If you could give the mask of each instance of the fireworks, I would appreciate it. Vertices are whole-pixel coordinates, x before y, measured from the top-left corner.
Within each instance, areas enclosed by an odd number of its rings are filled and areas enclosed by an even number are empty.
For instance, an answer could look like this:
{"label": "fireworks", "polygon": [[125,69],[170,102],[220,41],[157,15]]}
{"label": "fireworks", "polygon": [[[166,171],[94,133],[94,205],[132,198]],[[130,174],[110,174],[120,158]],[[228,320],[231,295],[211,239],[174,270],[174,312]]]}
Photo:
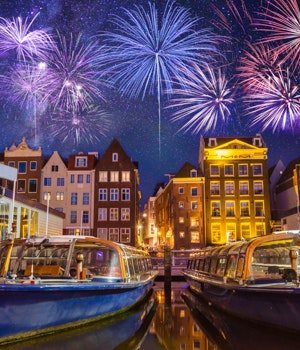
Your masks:
{"label": "fireworks", "polygon": [[15,51],[17,55],[18,60],[26,61],[28,59],[33,60],[37,58],[43,59],[47,53],[52,47],[52,42],[51,38],[47,32],[43,30],[35,30],[31,31],[31,28],[38,14],[29,22],[28,17],[23,21],[21,17],[10,19],[0,18],[0,54],[3,54],[7,52]]}
{"label": "fireworks", "polygon": [[160,151],[160,130],[161,108],[161,97],[164,87],[170,92],[172,88],[172,80],[176,77],[179,81],[182,76],[182,69],[190,66],[192,62],[206,60],[217,52],[215,45],[217,39],[207,29],[195,30],[197,20],[191,17],[189,11],[181,7],[175,7],[174,2],[168,2],[160,22],[156,7],[149,3],[149,11],[137,5],[133,11],[125,10],[125,17],[116,17],[114,22],[118,29],[118,33],[106,33],[113,50],[111,62],[115,71],[113,82],[120,86],[120,92],[131,97],[145,97],[147,92],[157,95],[159,120],[159,153]]}
{"label": "fireworks", "polygon": [[300,93],[299,86],[292,81],[288,68],[287,70],[280,69],[275,73],[270,73],[267,77],[261,76],[257,84],[260,88],[256,93],[248,95],[244,100],[247,104],[246,113],[252,117],[251,125],[259,125],[264,130],[271,127],[273,132],[290,128],[293,129],[300,116]]}
{"label": "fireworks", "polygon": [[213,132],[219,122],[226,123],[230,113],[229,107],[233,101],[233,92],[229,87],[228,81],[220,68],[215,72],[211,66],[207,65],[205,69],[201,69],[198,65],[194,65],[194,71],[185,71],[185,76],[183,81],[186,88],[178,88],[173,90],[175,96],[171,101],[170,107],[175,108],[179,108],[173,115],[172,121],[180,121],[184,119],[185,123],[180,130],[191,131],[193,135],[199,133],[202,129],[206,132]]}

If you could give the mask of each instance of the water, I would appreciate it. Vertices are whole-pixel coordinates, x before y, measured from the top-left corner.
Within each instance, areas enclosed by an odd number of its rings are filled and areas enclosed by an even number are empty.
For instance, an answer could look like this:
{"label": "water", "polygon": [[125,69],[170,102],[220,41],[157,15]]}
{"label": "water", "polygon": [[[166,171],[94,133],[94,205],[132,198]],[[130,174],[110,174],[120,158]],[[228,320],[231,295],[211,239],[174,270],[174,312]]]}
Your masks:
{"label": "water", "polygon": [[162,283],[156,283],[153,295],[143,304],[134,310],[113,318],[69,331],[49,336],[33,339],[29,341],[4,346],[0,349],[11,350],[96,350],[188,350],[265,350],[269,349],[276,350],[300,350],[300,337],[290,335],[256,326],[236,319],[230,318],[205,305],[200,303],[188,289],[185,283],[173,282],[171,289]]}

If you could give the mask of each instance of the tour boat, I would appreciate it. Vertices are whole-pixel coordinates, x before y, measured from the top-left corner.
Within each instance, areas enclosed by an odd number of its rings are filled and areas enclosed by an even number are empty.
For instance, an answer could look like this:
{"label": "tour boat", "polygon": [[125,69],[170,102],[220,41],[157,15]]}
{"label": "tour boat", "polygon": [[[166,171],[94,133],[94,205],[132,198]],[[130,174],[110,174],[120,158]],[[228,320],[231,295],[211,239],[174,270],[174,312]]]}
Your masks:
{"label": "tour boat", "polygon": [[190,256],[187,267],[183,273],[190,289],[209,305],[217,308],[229,314],[254,322],[282,330],[300,333],[300,306],[299,267],[300,231],[285,231],[262,236],[217,247],[207,247]]}
{"label": "tour boat", "polygon": [[129,309],[146,298],[151,293],[154,280],[157,274],[152,268],[150,255],[146,251],[130,246],[92,237],[82,236],[69,236],[36,236],[29,239],[13,239],[0,242],[0,264],[1,269],[0,286],[0,344],[6,343],[73,327],[114,315]]}

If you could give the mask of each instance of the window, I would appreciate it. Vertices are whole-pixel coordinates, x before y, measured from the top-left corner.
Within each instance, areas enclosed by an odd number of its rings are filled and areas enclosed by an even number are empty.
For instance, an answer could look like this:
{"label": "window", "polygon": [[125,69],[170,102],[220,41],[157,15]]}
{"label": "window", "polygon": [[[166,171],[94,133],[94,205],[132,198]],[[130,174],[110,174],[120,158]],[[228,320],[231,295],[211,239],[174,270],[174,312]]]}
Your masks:
{"label": "window", "polygon": [[200,233],[197,231],[191,231],[191,243],[200,243]]}
{"label": "window", "polygon": [[107,219],[107,208],[98,208],[98,221],[106,221]]}
{"label": "window", "polygon": [[222,242],[221,241],[221,235],[220,224],[218,223],[213,223],[211,226],[212,242],[213,244],[218,243]]}
{"label": "window", "polygon": [[224,174],[226,175],[233,176],[234,174],[233,169],[233,165],[225,165],[224,168]]}
{"label": "window", "polygon": [[199,227],[199,218],[197,217],[192,217],[190,218],[191,226],[192,227]]}
{"label": "window", "polygon": [[249,202],[247,201],[242,201],[240,202],[240,206],[241,214],[240,212],[241,217],[249,217],[250,213],[249,215]]}
{"label": "window", "polygon": [[211,216],[214,217],[220,217],[220,202],[214,201],[211,204]]}
{"label": "window", "polygon": [[90,174],[87,174],[86,177],[86,183],[90,183]]}
{"label": "window", "polygon": [[184,223],[184,217],[179,217],[179,223]]}
{"label": "window", "polygon": [[254,194],[263,194],[263,185],[262,181],[254,181],[253,185],[254,189]]}
{"label": "window", "polygon": [[77,223],[77,211],[71,211],[70,218],[70,223],[74,223],[73,224]]}
{"label": "window", "polygon": [[225,206],[226,213],[226,217],[234,217],[235,215],[234,206],[234,202],[232,201],[226,201]]}
{"label": "window", "polygon": [[51,167],[51,171],[54,172],[58,172],[58,165],[52,165]]}
{"label": "window", "polygon": [[35,179],[30,179],[29,182],[29,193],[36,193],[37,191],[37,180]]}
{"label": "window", "polygon": [[260,236],[265,234],[265,227],[263,223],[257,223],[256,222],[255,227],[256,236]]}
{"label": "window", "polygon": [[49,192],[43,192],[43,200],[47,201],[50,200],[51,196],[51,193]]}
{"label": "window", "polygon": [[190,177],[197,177],[197,171],[193,169],[193,170],[190,171]]}
{"label": "window", "polygon": [[110,189],[110,200],[113,201],[118,201],[119,199],[119,189],[115,188],[111,188],[113,189]]}
{"label": "window", "polygon": [[192,187],[191,190],[191,196],[198,196],[198,188],[196,187]]}
{"label": "window", "polygon": [[15,167],[15,162],[13,161],[9,162],[8,161],[8,166],[13,167]]}
{"label": "window", "polygon": [[121,189],[122,199],[121,197],[122,201],[129,201],[130,199],[130,189],[128,188],[123,188]]}
{"label": "window", "polygon": [[107,189],[105,188],[100,188],[99,191],[99,201],[107,201]]}
{"label": "window", "polygon": [[82,214],[82,223],[87,224],[89,223],[89,212],[87,211],[83,211]]}
{"label": "window", "polygon": [[184,194],[184,188],[183,187],[179,187],[178,190],[179,195],[180,194]]}
{"label": "window", "polygon": [[84,192],[83,195],[83,205],[89,205],[89,192]]}
{"label": "window", "polygon": [[226,226],[227,242],[232,242],[236,241],[236,227],[234,223],[227,223]]}
{"label": "window", "polygon": [[52,182],[52,179],[48,177],[45,177],[44,180],[44,186],[51,186]]}
{"label": "window", "polygon": [[103,239],[107,239],[107,228],[97,228],[97,237]]}
{"label": "window", "polygon": [[254,164],[252,168],[253,172],[254,177],[255,176],[259,176],[263,174],[262,167],[262,165],[260,164]]}
{"label": "window", "polygon": [[110,181],[113,182],[119,182],[119,172],[117,171],[111,171],[110,174]]}
{"label": "window", "polygon": [[130,171],[122,171],[122,182],[129,182],[130,180]]}
{"label": "window", "polygon": [[184,231],[180,231],[179,234],[179,236],[180,238],[184,238],[185,236],[185,232]]}
{"label": "window", "polygon": [[210,175],[213,176],[219,176],[220,174],[219,166],[217,165],[210,165]]}
{"label": "window", "polygon": [[238,165],[238,172],[239,176],[247,176],[248,174],[248,165],[246,164],[242,164]]}
{"label": "window", "polygon": [[76,157],[75,160],[75,167],[87,167],[87,157]]}
{"label": "window", "polygon": [[109,228],[109,240],[117,242],[119,242],[119,229],[117,228]]}
{"label": "window", "polygon": [[77,183],[83,183],[83,175],[78,175],[77,178]]}
{"label": "window", "polygon": [[78,194],[76,192],[72,192],[71,195],[71,205],[77,205]]}
{"label": "window", "polygon": [[232,181],[228,182],[230,181],[226,182],[225,183],[225,195],[234,195],[234,182]]}
{"label": "window", "polygon": [[110,221],[117,221],[119,220],[118,213],[118,211],[119,213],[118,208],[110,208]]}
{"label": "window", "polygon": [[108,172],[106,171],[100,171],[99,174],[99,182],[107,182],[108,180]]}
{"label": "window", "polygon": [[131,232],[130,228],[121,228],[120,233],[120,242],[123,243],[130,243],[130,236],[131,236],[130,232]]}
{"label": "window", "polygon": [[183,209],[184,207],[184,202],[183,201],[179,201],[178,206],[179,208]]}
{"label": "window", "polygon": [[113,153],[112,156],[112,160],[113,162],[117,162],[118,160],[118,153]]}
{"label": "window", "polygon": [[254,205],[255,209],[255,216],[262,217],[264,216],[264,210],[263,201],[255,201]]}
{"label": "window", "polygon": [[251,237],[250,232],[250,224],[248,223],[241,223],[241,235],[243,239],[247,239]]}
{"label": "window", "polygon": [[27,169],[27,162],[20,161],[19,163],[18,161],[18,172],[21,173],[26,173]]}
{"label": "window", "polygon": [[65,185],[64,180],[64,178],[57,178],[57,186],[64,186]]}
{"label": "window", "polygon": [[198,202],[196,201],[192,201],[191,204],[191,209],[194,210],[198,210]]}
{"label": "window", "polygon": [[75,183],[75,177],[73,173],[70,177],[70,183]]}
{"label": "window", "polygon": [[17,185],[17,190],[18,192],[23,193],[25,192],[25,187],[26,185],[25,180],[18,180]]}
{"label": "window", "polygon": [[130,219],[130,208],[121,208],[121,220],[124,221],[129,221]]}
{"label": "window", "polygon": [[213,195],[220,195],[220,183],[218,182],[211,182],[210,185],[210,194]]}
{"label": "window", "polygon": [[35,161],[30,161],[30,170],[34,171],[37,170],[37,162]]}
{"label": "window", "polygon": [[241,181],[239,184],[239,189],[240,195],[248,195],[249,193],[249,186],[248,182],[244,181]]}
{"label": "window", "polygon": [[56,192],[56,200],[60,201],[58,200],[64,200],[64,192]]}

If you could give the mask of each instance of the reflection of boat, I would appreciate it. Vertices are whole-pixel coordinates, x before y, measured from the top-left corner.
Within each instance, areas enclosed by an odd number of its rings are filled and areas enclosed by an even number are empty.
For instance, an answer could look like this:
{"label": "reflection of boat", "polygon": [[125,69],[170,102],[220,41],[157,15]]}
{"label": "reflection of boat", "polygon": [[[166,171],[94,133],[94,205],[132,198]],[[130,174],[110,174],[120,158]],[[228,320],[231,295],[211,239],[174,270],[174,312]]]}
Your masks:
{"label": "reflection of boat", "polygon": [[92,237],[74,236],[49,236],[45,237],[34,237],[30,239],[17,239],[10,241],[2,241],[0,245],[1,278],[0,291],[0,343],[13,341],[60,329],[64,329],[116,314],[128,309],[147,296],[152,287],[156,274],[152,269],[150,256],[144,251],[128,246]]}
{"label": "reflection of boat", "polygon": [[210,343],[214,345],[213,349],[220,350],[266,350],[264,349],[280,350],[284,349],[295,350],[299,350],[299,336],[291,333],[279,332],[274,332],[273,328],[258,326],[251,322],[226,314],[210,305],[199,297],[189,289],[182,290],[182,298],[188,306],[194,319]]}
{"label": "reflection of boat", "polygon": [[211,304],[230,314],[246,319],[287,331],[300,332],[300,290],[298,276],[300,267],[298,258],[300,246],[300,231],[295,232],[283,232],[255,238],[248,241],[239,242],[219,247],[206,248],[190,257],[187,268],[183,273],[192,290]]}
{"label": "reflection of boat", "polygon": [[135,307],[118,315],[95,322],[67,331],[32,339],[30,339],[17,343],[5,345],[5,350],[20,350],[24,349],[39,350],[75,350],[80,349],[97,350],[101,349],[110,350],[115,350],[128,349],[133,350],[139,348],[148,332],[149,327],[157,308],[157,301],[152,290],[148,297],[142,303],[138,303]]}

